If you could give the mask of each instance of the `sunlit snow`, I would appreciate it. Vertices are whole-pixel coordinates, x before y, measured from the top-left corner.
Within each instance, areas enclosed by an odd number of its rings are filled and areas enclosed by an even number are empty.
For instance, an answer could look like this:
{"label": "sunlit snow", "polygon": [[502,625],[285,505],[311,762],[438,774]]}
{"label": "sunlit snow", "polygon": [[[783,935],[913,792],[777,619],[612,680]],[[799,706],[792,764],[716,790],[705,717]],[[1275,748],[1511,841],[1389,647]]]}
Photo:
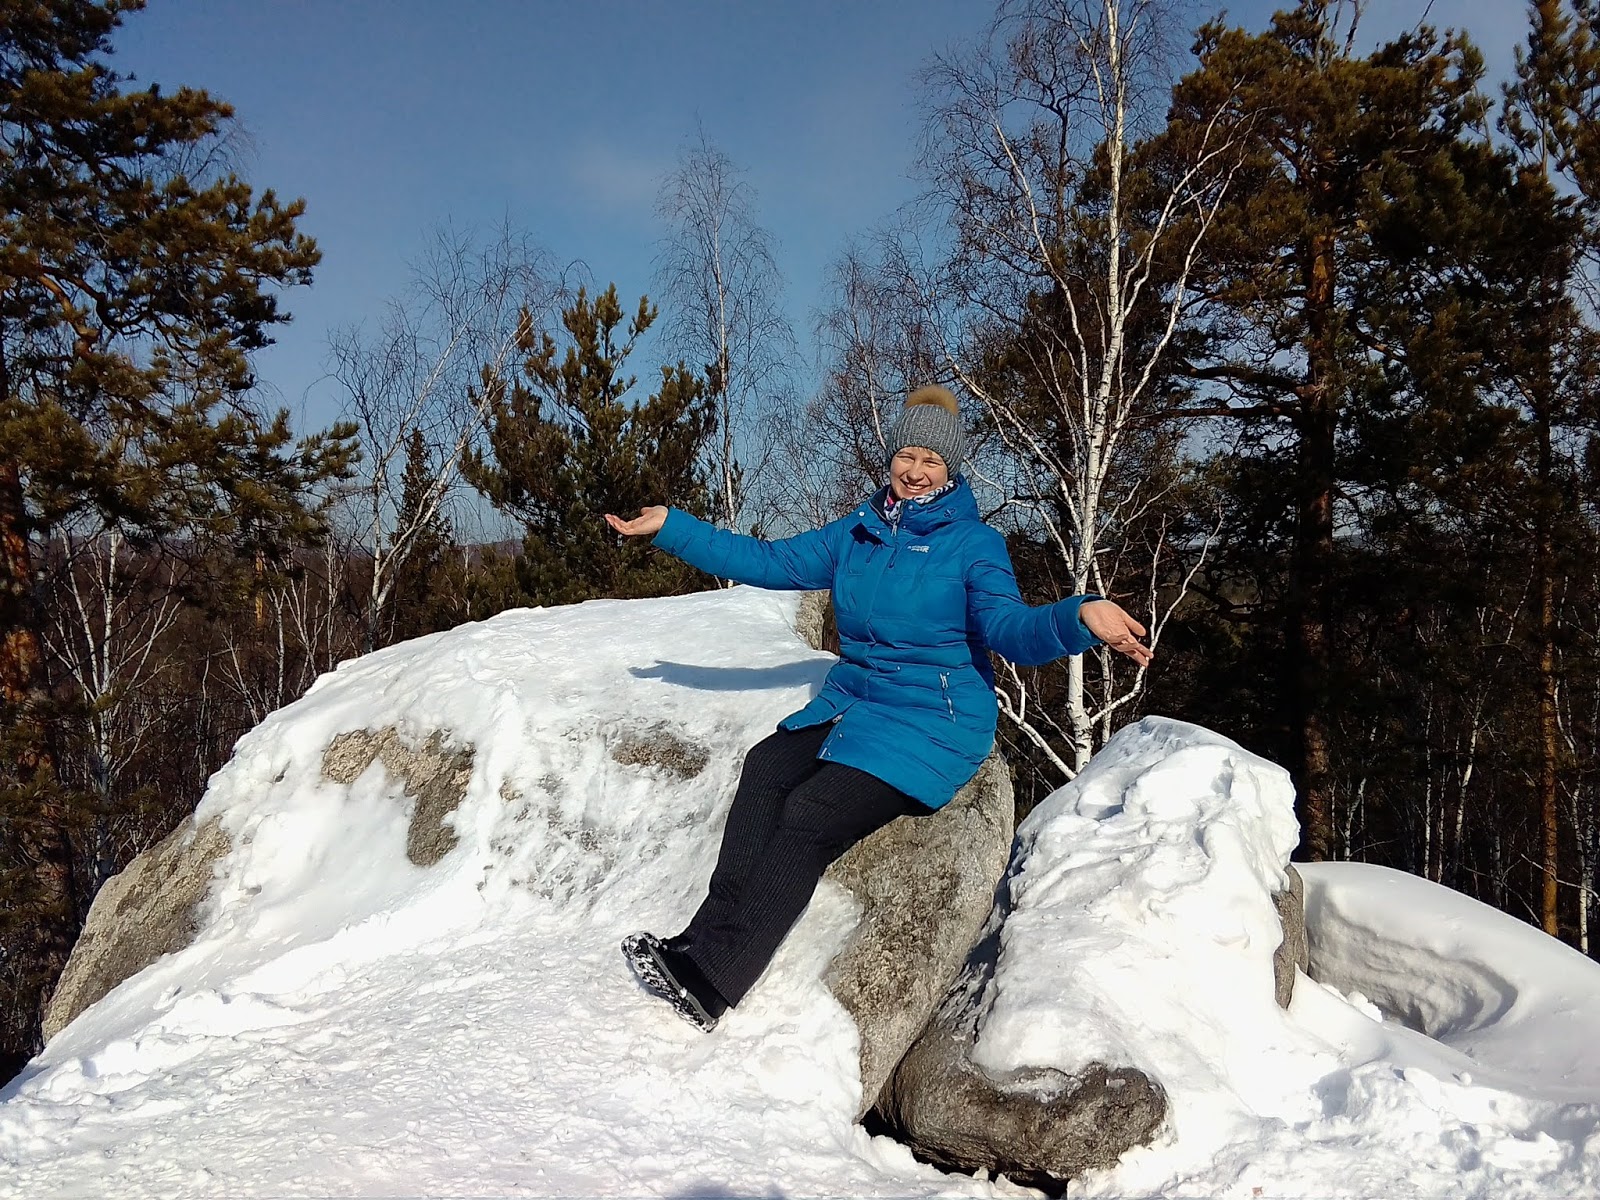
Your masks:
{"label": "sunlit snow", "polygon": [[[760,984],[711,1036],[698,1034],[635,986],[616,941],[637,927],[672,932],[692,909],[709,874],[742,751],[813,693],[829,663],[792,633],[795,599],[741,588],[695,596],[517,612],[382,651],[347,665],[243,739],[200,807],[223,821],[236,849],[221,865],[195,943],[129,980],[67,1027],[0,1097],[0,1196],[237,1197],[296,1196],[982,1196],[1034,1194],[1007,1182],[944,1174],[851,1123],[859,1089],[854,1028],[819,980],[855,920],[850,898],[827,884]],[[1351,863],[1305,868],[1314,970],[1287,1013],[1271,1003],[1271,956],[1278,936],[1270,900],[1295,837],[1288,784],[1280,769],[1197,727],[1153,718],[1121,732],[1078,781],[1049,798],[1020,829],[993,1000],[976,1051],[984,1066],[1078,1065],[1095,1055],[1149,1070],[1168,1090],[1172,1116],[1155,1144],[1072,1186],[1072,1195],[1542,1197],[1600,1193],[1600,966],[1516,920],[1421,880]],[[405,859],[409,801],[380,764],[346,787],[321,778],[322,752],[339,732],[393,725],[418,744],[437,731],[476,749],[467,795],[453,819],[458,845],[429,869]],[[618,739],[661,729],[706,747],[710,760],[694,779],[613,759]]]}

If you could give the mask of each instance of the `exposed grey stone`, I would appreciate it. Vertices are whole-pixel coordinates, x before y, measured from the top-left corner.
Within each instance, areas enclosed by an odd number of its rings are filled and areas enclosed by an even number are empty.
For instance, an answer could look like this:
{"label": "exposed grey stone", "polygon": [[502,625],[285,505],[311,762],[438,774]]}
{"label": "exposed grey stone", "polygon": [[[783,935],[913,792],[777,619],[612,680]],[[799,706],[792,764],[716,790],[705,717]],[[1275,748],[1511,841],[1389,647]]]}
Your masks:
{"label": "exposed grey stone", "polygon": [[378,731],[358,730],[338,735],[323,754],[322,774],[335,783],[350,784],[376,760],[381,761],[387,771],[402,782],[404,793],[415,800],[407,838],[407,857],[418,866],[430,866],[441,860],[458,842],[445,820],[461,802],[470,776],[474,753],[471,748],[451,746],[443,734],[433,733],[420,748],[408,744],[392,726]]}
{"label": "exposed grey stone", "polygon": [[661,768],[683,780],[693,779],[702,772],[709,760],[709,751],[702,745],[684,739],[662,725],[648,730],[626,732],[611,746],[610,753],[614,761],[626,765]]}
{"label": "exposed grey stone", "polygon": [[1061,1196],[1068,1181],[1089,1170],[1112,1167],[1131,1146],[1148,1143],[1166,1117],[1166,1096],[1159,1086],[1139,1070],[1092,1064],[1076,1076],[1045,1068],[994,1078],[975,1067],[967,1056],[970,1039],[940,1024],[938,1034],[920,1038],[893,1075],[879,1110],[896,1126],[917,1130],[908,1140],[917,1156],[947,1167],[970,1171],[993,1171],[1021,1184]]}
{"label": "exposed grey stone", "polygon": [[195,908],[204,897],[213,879],[213,864],[231,851],[231,841],[214,818],[197,829],[191,817],[101,886],[44,1015],[43,1032],[47,1040],[120,983],[164,955],[183,948],[192,941],[196,931]]}
{"label": "exposed grey stone", "polygon": [[932,1020],[895,1067],[875,1113],[923,1159],[965,1171],[996,1171],[1019,1183],[1061,1195],[1068,1181],[1088,1170],[1112,1166],[1131,1147],[1148,1143],[1166,1118],[1166,1096],[1161,1086],[1137,1068],[1094,1063],[1071,1075],[1052,1068],[1027,1068],[996,1077],[970,1061],[981,1018],[993,998],[990,986],[998,957],[1001,926],[1010,906],[1008,890],[1002,885],[994,910],[957,983],[944,998]]}
{"label": "exposed grey stone", "polygon": [[324,751],[322,765],[322,776],[333,782],[343,785],[350,785],[365,771],[378,756],[381,746],[397,733],[392,726],[379,731],[356,730],[338,734]]}
{"label": "exposed grey stone", "polygon": [[830,966],[827,981],[834,995],[854,1018],[860,1032],[861,1115],[871,1108],[895,1065],[920,1032],[960,970],[993,904],[995,887],[1004,872],[1012,840],[1014,804],[1010,777],[998,756],[992,756],[954,799],[932,816],[899,819],[860,842],[830,867],[826,876],[848,889],[863,908],[854,936]]}
{"label": "exposed grey stone", "polygon": [[802,596],[795,620],[796,632],[811,648],[837,654],[840,647],[836,621],[831,601],[831,594],[826,591],[811,591]]}
{"label": "exposed grey stone", "polygon": [[1309,947],[1305,919],[1303,878],[1291,864],[1287,869],[1290,885],[1287,891],[1276,894],[1273,899],[1283,930],[1283,939],[1274,954],[1275,999],[1280,1007],[1288,1008],[1292,998],[1297,968],[1303,972],[1309,972]]}

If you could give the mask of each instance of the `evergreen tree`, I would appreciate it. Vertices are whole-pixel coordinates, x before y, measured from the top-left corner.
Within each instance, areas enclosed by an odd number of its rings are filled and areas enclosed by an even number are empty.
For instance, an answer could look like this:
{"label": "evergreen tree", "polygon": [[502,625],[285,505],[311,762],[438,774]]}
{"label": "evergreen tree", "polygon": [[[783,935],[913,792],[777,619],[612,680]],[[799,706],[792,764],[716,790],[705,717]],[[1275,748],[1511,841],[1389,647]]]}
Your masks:
{"label": "evergreen tree", "polygon": [[1580,455],[1600,422],[1600,339],[1587,321],[1581,300],[1583,256],[1600,248],[1600,17],[1590,0],[1539,0],[1531,6],[1528,44],[1517,51],[1515,80],[1507,87],[1503,126],[1519,156],[1518,194],[1508,223],[1507,254],[1498,277],[1507,296],[1504,338],[1498,340],[1496,359],[1522,420],[1526,451],[1521,457],[1519,500],[1510,510],[1532,548],[1533,617],[1529,640],[1538,671],[1537,787],[1542,875],[1540,914],[1546,933],[1559,935],[1560,809],[1562,776],[1570,776],[1569,743],[1560,730],[1557,596],[1594,548],[1579,500]]}
{"label": "evergreen tree", "polygon": [[542,605],[568,604],[599,597],[631,598],[693,591],[710,583],[702,574],[636,540],[618,540],[602,519],[605,512],[631,514],[650,504],[669,504],[703,517],[708,513],[708,490],[701,465],[716,420],[703,381],[681,364],[662,368],[660,388],[641,403],[627,401],[636,379],[621,373],[639,338],[658,315],[645,297],[631,318],[623,311],[614,284],[591,301],[583,290],[561,317],[568,345],[525,321],[520,335],[524,379],[507,382],[487,371],[484,384],[491,410],[487,452],[469,457],[463,473],[496,507],[522,521],[527,533],[516,566],[518,582],[530,602]]}
{"label": "evergreen tree", "polygon": [[407,452],[396,528],[414,530],[397,574],[391,598],[391,641],[405,640],[446,627],[449,618],[437,610],[436,593],[446,554],[454,543],[449,520],[427,500],[439,477],[421,429],[413,429],[407,440]]}
{"label": "evergreen tree", "polygon": [[[1200,67],[1174,91],[1174,137],[1191,136],[1195,121],[1231,93],[1234,118],[1255,149],[1209,241],[1206,317],[1210,349],[1192,347],[1186,374],[1228,397],[1218,413],[1247,422],[1237,477],[1257,483],[1249,520],[1282,551],[1243,570],[1255,577],[1244,592],[1282,592],[1282,660],[1259,660],[1264,676],[1284,675],[1284,741],[1267,749],[1289,761],[1296,784],[1305,856],[1319,860],[1333,852],[1334,749],[1332,707],[1340,691],[1332,628],[1336,602],[1338,502],[1353,495],[1346,456],[1352,412],[1387,403],[1418,383],[1411,363],[1460,324],[1446,315],[1472,303],[1457,281],[1479,242],[1483,208],[1501,189],[1505,166],[1480,132],[1487,104],[1476,88],[1481,59],[1467,41],[1421,28],[1356,59],[1337,26],[1345,6],[1334,0],[1304,0],[1258,35],[1212,23],[1199,32]],[[1463,356],[1448,348],[1432,351],[1434,361],[1461,364]]]}
{"label": "evergreen tree", "polygon": [[261,420],[242,401],[253,385],[249,354],[268,343],[271,326],[286,319],[271,288],[308,282],[319,252],[295,227],[303,208],[214,170],[232,114],[228,106],[195,89],[130,88],[106,64],[111,34],[143,0],[0,0],[0,702],[14,753],[5,759],[0,837],[5,869],[29,875],[30,917],[24,928],[8,930],[5,955],[13,986],[0,1005],[29,1014],[3,1051],[15,1055],[31,1049],[40,997],[54,984],[75,932],[67,815],[54,776],[48,730],[38,723],[48,708],[35,583],[37,546],[54,530],[119,528],[137,545],[176,535],[270,562],[316,529],[317,515],[306,501],[307,489],[348,462],[347,429],[295,443],[284,414]]}

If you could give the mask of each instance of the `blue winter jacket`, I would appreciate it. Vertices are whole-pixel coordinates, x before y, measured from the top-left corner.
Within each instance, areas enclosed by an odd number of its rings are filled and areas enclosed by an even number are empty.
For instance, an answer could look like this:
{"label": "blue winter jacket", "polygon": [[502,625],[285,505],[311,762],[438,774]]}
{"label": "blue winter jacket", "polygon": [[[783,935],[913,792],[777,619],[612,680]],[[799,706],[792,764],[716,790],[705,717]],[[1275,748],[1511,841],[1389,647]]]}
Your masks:
{"label": "blue winter jacket", "polygon": [[1036,665],[1086,650],[1097,642],[1078,619],[1086,595],[1035,608],[1021,599],[1003,536],[983,522],[965,478],[958,477],[954,490],[927,503],[903,502],[896,523],[882,514],[886,488],[847,516],[799,536],[771,542],[718,529],[674,508],[653,543],[708,574],[770,589],[831,589],[842,654],[812,702],[779,723],[788,730],[835,722],[817,757],[867,771],[929,807],[941,807],[972,777],[993,746],[998,711],[989,649],[1020,665]]}

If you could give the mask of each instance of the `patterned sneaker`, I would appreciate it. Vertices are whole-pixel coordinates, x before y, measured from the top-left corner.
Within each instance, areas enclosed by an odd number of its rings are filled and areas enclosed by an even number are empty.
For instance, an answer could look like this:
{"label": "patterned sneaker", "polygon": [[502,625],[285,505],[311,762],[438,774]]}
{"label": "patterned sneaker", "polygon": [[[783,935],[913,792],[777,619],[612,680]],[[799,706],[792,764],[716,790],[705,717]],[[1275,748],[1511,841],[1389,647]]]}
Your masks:
{"label": "patterned sneaker", "polygon": [[627,936],[620,944],[623,954],[636,976],[648,991],[666,1000],[680,1017],[705,1032],[714,1029],[723,1010],[722,1006],[706,1004],[678,980],[669,965],[670,951],[653,935],[646,931]]}

